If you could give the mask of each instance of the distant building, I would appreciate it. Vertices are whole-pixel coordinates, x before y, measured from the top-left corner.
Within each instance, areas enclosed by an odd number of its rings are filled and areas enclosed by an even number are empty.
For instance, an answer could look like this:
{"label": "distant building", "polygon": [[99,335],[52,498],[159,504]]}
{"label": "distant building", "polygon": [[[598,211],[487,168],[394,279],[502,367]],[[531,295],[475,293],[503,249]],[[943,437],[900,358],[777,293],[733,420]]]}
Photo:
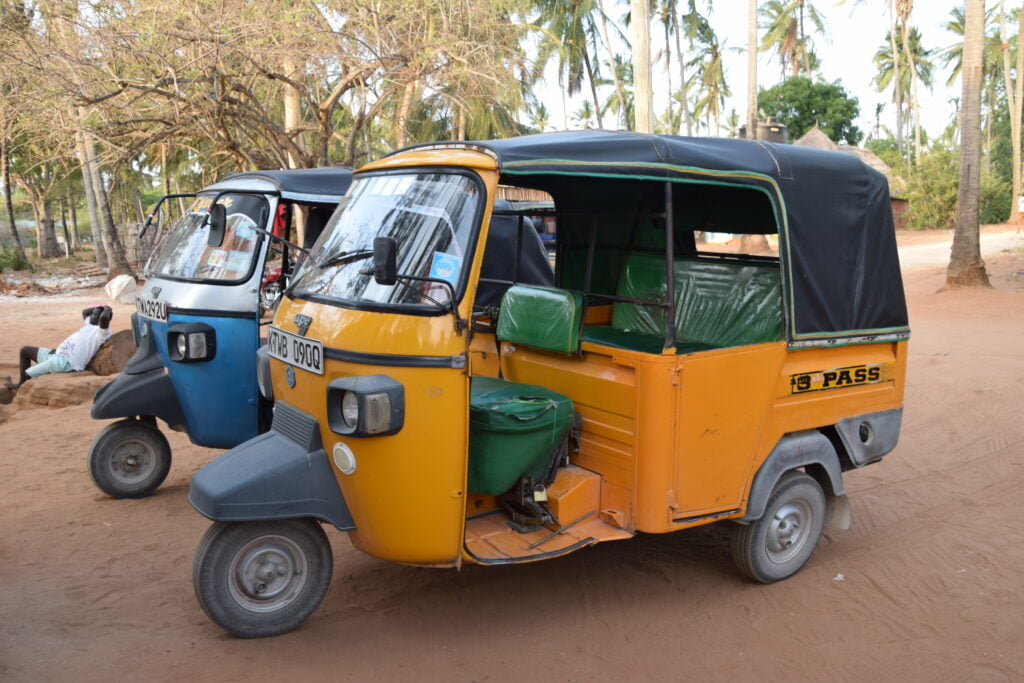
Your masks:
{"label": "distant building", "polygon": [[840,145],[831,140],[816,124],[793,144],[812,148],[843,152],[857,156],[865,164],[884,174],[888,179],[893,216],[896,229],[903,229],[907,220],[906,215],[908,204],[906,197],[906,181],[895,173],[882,159],[869,149],[847,145]]}

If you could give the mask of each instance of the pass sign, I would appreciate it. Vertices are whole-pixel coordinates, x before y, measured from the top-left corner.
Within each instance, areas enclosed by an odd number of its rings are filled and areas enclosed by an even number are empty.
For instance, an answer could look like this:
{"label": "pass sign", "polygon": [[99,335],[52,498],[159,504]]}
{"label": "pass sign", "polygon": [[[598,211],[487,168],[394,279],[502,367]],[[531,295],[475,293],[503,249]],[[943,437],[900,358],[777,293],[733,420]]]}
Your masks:
{"label": "pass sign", "polygon": [[323,346],[320,341],[307,338],[270,326],[268,332],[268,352],[270,356],[298,368],[320,375],[324,375],[323,364]]}
{"label": "pass sign", "polygon": [[888,380],[891,376],[892,363],[881,363],[877,364],[859,365],[805,373],[790,374],[790,394],[796,394],[870,384],[880,383]]}

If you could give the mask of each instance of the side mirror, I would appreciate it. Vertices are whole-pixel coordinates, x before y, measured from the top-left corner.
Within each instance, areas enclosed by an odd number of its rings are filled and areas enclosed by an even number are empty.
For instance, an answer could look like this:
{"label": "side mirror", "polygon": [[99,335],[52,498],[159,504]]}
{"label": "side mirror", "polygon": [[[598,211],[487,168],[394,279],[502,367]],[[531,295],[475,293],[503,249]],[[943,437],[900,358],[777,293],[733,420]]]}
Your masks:
{"label": "side mirror", "polygon": [[390,237],[375,237],[373,244],[373,265],[372,272],[377,283],[384,285],[394,285],[397,281],[397,241]]}
{"label": "side mirror", "polygon": [[215,203],[210,209],[207,221],[209,226],[208,246],[213,247],[219,247],[223,244],[226,228],[226,209],[223,204]]}

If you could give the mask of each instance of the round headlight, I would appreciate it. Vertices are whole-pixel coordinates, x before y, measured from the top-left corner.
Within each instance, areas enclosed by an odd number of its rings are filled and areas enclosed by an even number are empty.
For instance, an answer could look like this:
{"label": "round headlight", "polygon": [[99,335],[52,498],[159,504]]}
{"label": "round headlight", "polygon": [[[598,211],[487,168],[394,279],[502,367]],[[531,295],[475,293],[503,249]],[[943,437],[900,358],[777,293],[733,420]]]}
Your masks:
{"label": "round headlight", "polygon": [[342,418],[347,427],[351,429],[355,429],[358,423],[359,409],[358,400],[355,393],[347,390],[343,395],[341,405]]}
{"label": "round headlight", "polygon": [[185,334],[177,334],[176,345],[177,352],[180,358],[187,358],[187,339]]}

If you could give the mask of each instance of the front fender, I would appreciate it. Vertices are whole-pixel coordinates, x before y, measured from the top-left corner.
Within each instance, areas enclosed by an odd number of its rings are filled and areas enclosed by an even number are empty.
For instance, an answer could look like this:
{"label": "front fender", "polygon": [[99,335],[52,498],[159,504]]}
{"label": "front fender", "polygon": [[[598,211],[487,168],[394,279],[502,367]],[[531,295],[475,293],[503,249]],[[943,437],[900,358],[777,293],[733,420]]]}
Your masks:
{"label": "front fender", "polygon": [[177,395],[169,377],[161,365],[159,368],[136,374],[123,373],[97,391],[94,397],[91,412],[92,419],[106,419],[141,416],[153,416],[161,419],[171,426],[177,426],[186,423]]}
{"label": "front fender", "polygon": [[193,476],[188,497],[191,504],[200,514],[214,521],[250,521],[310,517],[330,523],[342,531],[353,530],[355,526],[326,454],[321,446],[318,424],[314,418],[286,404],[277,403],[271,430],[242,444],[213,460]]}

